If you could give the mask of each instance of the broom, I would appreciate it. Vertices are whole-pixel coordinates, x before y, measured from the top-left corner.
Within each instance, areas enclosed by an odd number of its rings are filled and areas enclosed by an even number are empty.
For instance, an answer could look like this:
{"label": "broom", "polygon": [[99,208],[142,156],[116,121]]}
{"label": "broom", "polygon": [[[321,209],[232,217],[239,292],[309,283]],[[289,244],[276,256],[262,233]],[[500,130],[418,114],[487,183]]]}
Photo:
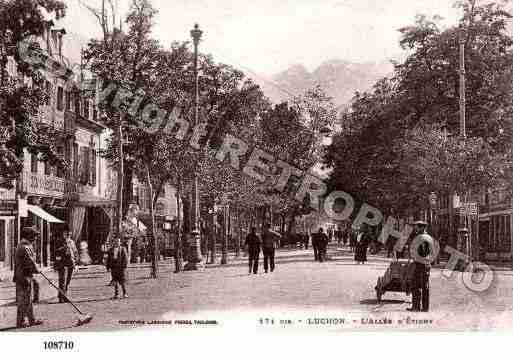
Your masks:
{"label": "broom", "polygon": [[56,289],[74,308],[80,315],[79,314],[78,320],[75,326],[77,327],[80,326],[87,324],[92,321],[93,317],[93,315],[92,314],[84,313],[70,300],[62,290],[58,287],[45,275],[41,272],[39,272],[40,275],[48,281],[50,285]]}

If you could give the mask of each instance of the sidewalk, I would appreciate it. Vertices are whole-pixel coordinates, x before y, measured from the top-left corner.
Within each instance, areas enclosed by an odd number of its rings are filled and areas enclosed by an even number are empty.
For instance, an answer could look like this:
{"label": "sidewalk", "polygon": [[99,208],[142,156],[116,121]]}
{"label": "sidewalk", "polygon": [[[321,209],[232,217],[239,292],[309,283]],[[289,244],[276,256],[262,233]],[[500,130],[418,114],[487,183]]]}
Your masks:
{"label": "sidewalk", "polygon": [[[2,281],[0,281],[0,306],[11,305],[15,304],[16,298],[15,284],[12,280],[13,275],[13,271],[6,271],[2,273]],[[47,280],[40,275],[37,274],[33,276],[40,285],[40,294],[39,298],[40,302],[48,301],[58,297],[57,290],[50,285]],[[104,265],[91,265],[89,266],[76,266],[72,277],[85,277],[93,275],[99,275],[103,276],[108,275]],[[51,268],[44,268],[43,273],[56,285],[58,285],[58,273]],[[152,263],[142,263],[140,264],[131,264],[128,266],[129,270],[136,269],[149,268]],[[164,260],[159,262],[160,265],[170,265],[173,260]]]}

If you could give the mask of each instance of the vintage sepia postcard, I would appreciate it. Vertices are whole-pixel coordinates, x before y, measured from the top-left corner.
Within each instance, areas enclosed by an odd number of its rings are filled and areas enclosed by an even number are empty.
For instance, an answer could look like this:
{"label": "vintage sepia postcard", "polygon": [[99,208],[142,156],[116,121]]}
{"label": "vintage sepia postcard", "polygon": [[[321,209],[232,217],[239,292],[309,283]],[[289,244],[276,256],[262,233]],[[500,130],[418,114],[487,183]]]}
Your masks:
{"label": "vintage sepia postcard", "polygon": [[77,343],[58,335],[84,333],[221,331],[298,332],[474,332],[511,330],[513,320],[513,2],[505,0],[386,0],[209,1],[205,0],[0,0],[0,343],[26,333],[58,333],[40,344],[43,351],[73,351]]}

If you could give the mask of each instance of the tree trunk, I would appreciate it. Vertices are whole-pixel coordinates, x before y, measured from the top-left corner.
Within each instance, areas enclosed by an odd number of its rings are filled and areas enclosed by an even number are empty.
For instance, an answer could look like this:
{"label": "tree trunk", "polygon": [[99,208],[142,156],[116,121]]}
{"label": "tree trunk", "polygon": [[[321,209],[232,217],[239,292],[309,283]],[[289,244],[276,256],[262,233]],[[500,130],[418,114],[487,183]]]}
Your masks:
{"label": "tree trunk", "polygon": [[211,221],[210,242],[210,253],[211,257],[210,258],[210,263],[215,265],[216,261],[216,238],[217,232],[216,234],[217,223],[216,218],[217,214],[212,212],[210,221]]}
{"label": "tree trunk", "polygon": [[287,233],[293,233],[293,231],[295,227],[295,220],[296,216],[295,215],[291,215],[289,223],[287,230]]}
{"label": "tree trunk", "polygon": [[229,208],[226,204],[226,206],[223,206],[223,216],[222,237],[222,253],[221,264],[225,266],[228,262],[228,230],[229,222],[228,218]]}
{"label": "tree trunk", "polygon": [[236,214],[235,212],[236,217],[237,235],[235,236],[236,240],[235,249],[235,255],[237,258],[240,257],[241,247],[242,233],[241,214],[241,213],[238,207],[236,207]]}
{"label": "tree trunk", "polygon": [[[125,217],[129,208],[129,204],[133,202],[133,171],[132,166],[127,165],[125,160],[123,166],[123,185],[122,189],[123,217]],[[149,197],[152,198],[154,197]]]}
{"label": "tree trunk", "polygon": [[177,208],[177,233],[175,247],[175,273],[181,272],[183,268],[183,257],[182,234],[182,221],[180,216],[181,208],[181,185],[182,184],[178,183],[177,188],[176,200]]}
{"label": "tree trunk", "polygon": [[150,198],[152,199],[150,202],[150,228],[147,229],[150,237],[150,242],[152,250],[152,261],[151,278],[158,278],[158,263],[160,255],[159,252],[157,240],[155,234],[155,219],[154,215],[153,194],[153,186],[151,180],[150,171],[148,165],[146,168],[147,180],[150,192]]}

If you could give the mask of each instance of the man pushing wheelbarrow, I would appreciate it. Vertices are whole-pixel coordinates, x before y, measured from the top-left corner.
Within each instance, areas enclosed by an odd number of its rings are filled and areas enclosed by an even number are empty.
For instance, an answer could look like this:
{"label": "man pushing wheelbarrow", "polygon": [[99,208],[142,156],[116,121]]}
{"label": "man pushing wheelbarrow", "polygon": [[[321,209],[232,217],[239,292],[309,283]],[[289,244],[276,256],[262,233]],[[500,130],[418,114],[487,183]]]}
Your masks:
{"label": "man pushing wheelbarrow", "polygon": [[422,311],[427,312],[429,309],[429,280],[432,257],[432,249],[436,244],[433,238],[427,232],[427,223],[423,221],[417,221],[413,223],[416,227],[410,246],[410,258],[407,260],[398,260],[394,252],[394,260],[387,269],[383,277],[378,277],[377,284],[375,288],[378,302],[382,300],[382,295],[386,292],[405,292],[407,295],[412,294],[412,307],[407,310],[417,312]]}

